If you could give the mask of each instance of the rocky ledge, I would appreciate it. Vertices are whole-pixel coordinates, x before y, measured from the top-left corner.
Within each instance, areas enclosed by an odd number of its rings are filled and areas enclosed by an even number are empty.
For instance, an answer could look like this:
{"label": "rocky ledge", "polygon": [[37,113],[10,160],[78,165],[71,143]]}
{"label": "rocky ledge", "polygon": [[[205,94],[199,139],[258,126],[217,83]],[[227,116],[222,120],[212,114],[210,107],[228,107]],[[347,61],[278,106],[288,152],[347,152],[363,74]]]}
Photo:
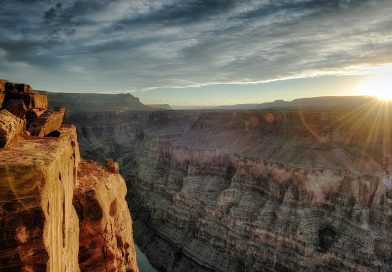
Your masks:
{"label": "rocky ledge", "polygon": [[12,83],[1,79],[0,84],[0,207],[0,271],[21,271],[25,272],[46,271],[56,272],[69,271],[115,271],[138,272],[132,234],[132,220],[125,200],[126,188],[122,177],[117,173],[111,173],[113,166],[107,170],[93,163],[81,162],[75,126],[63,123],[64,109],[47,109],[47,96],[40,92],[33,91],[29,85]]}

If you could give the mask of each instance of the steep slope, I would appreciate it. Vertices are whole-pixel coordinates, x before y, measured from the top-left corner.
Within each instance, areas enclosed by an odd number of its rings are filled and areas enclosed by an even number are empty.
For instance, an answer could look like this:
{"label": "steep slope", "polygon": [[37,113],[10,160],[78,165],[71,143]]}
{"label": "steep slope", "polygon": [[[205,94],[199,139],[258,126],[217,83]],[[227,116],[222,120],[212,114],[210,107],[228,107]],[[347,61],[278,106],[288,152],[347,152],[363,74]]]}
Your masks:
{"label": "steep slope", "polygon": [[185,134],[173,137],[163,137],[164,127],[159,133],[153,129],[160,121],[156,116],[147,124],[136,155],[136,172],[130,183],[132,207],[136,216],[135,225],[136,240],[155,264],[164,271],[380,271],[389,271],[391,267],[392,228],[391,203],[390,126],[386,121],[392,116],[384,116],[377,130],[373,111],[355,115],[356,122],[349,121],[352,112],[328,111],[290,111],[216,112],[202,114]]}
{"label": "steep slope", "polygon": [[[119,160],[130,162],[124,172],[129,189],[128,200],[133,210],[136,241],[156,267],[163,271],[387,271],[392,270],[392,214],[391,139],[390,110],[380,105],[369,104],[359,108],[330,108],[251,111],[175,112],[168,111],[154,112],[137,125],[130,139],[122,138],[122,144],[127,144],[132,155],[121,152]],[[111,131],[92,125],[88,129],[94,133],[90,136],[102,141]],[[96,116],[98,124],[110,122],[110,116]],[[83,117],[79,115],[79,129],[83,130]],[[86,153],[95,151],[85,145]],[[106,153],[111,150],[101,147]]]}
{"label": "steep slope", "polygon": [[78,175],[79,183],[75,190],[74,204],[80,220],[80,248],[79,255],[80,267],[82,271],[106,272],[107,271],[134,272],[138,271],[135,260],[135,246],[133,242],[132,225],[132,221],[125,198],[127,190],[125,183],[121,176],[106,169],[93,162],[89,162],[83,161],[79,167]]}
{"label": "steep slope", "polygon": [[44,138],[21,136],[8,147],[0,150],[0,193],[1,205],[0,230],[2,234],[0,238],[0,271],[79,271],[78,258],[78,239],[79,235],[78,218],[72,205],[73,191],[74,187],[77,182],[76,170],[79,162],[79,154],[75,128],[71,126],[65,126],[60,131],[62,136],[58,138]]}

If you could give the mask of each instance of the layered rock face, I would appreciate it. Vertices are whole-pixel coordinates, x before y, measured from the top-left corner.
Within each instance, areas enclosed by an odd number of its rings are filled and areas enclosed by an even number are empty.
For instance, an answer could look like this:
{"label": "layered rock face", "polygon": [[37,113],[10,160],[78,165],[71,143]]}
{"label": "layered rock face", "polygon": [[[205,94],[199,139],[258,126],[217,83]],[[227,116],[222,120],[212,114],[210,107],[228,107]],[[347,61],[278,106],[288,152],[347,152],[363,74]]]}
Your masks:
{"label": "layered rock face", "polygon": [[[75,126],[62,124],[64,109],[47,109],[47,99],[45,94],[34,92],[29,85],[5,82],[0,82],[5,87],[4,100],[0,114],[0,271],[21,271],[25,272],[42,271],[117,271],[138,272],[132,234],[132,220],[125,200],[126,186],[121,176],[117,173],[112,173],[93,163],[80,162],[80,155]],[[34,99],[25,104],[24,98],[28,96]],[[27,109],[38,114],[29,116]],[[26,126],[27,118],[31,122]],[[77,214],[73,205],[77,206]]]}
{"label": "layered rock face", "polygon": [[182,135],[166,138],[148,131],[160,118],[155,116],[146,127],[141,146],[137,151],[136,174],[130,184],[132,206],[136,215],[136,240],[155,264],[165,271],[389,271],[392,267],[391,249],[392,245],[391,174],[390,115],[384,116],[385,109],[380,107],[380,112],[355,113],[343,110],[323,111],[291,111],[217,112],[203,114],[192,124],[192,128]]}
{"label": "layered rock face", "polygon": [[[267,110],[259,111],[189,112],[152,112],[144,122],[139,123],[132,138],[123,140],[130,148],[132,156],[121,153],[121,160],[129,162],[124,170],[129,190],[128,200],[133,210],[135,239],[154,265],[162,271],[390,271],[392,267],[392,197],[391,156],[391,109],[381,105],[365,105],[359,108]],[[90,126],[91,137],[103,142],[105,137],[99,127]],[[97,118],[97,123],[109,122],[111,117]],[[92,156],[97,148],[96,144],[93,149],[82,147]],[[103,147],[104,152],[111,152]]]}

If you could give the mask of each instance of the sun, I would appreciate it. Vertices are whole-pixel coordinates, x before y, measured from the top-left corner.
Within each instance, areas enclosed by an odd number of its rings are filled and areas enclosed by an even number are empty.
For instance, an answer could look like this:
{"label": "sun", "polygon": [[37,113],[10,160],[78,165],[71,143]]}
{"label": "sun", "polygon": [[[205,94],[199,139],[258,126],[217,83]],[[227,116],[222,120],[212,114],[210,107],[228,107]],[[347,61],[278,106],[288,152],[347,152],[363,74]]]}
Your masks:
{"label": "sun", "polygon": [[392,100],[392,74],[387,75],[379,76],[374,76],[367,78],[359,88],[359,94],[362,95],[367,95],[376,97],[380,99],[381,100],[388,101]]}

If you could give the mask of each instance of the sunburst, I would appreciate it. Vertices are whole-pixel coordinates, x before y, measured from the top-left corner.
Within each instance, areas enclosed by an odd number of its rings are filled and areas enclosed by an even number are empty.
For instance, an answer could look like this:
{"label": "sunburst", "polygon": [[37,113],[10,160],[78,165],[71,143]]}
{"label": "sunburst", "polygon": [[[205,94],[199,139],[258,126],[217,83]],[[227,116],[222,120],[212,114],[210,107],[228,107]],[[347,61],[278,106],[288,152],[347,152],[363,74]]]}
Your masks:
{"label": "sunburst", "polygon": [[384,101],[388,101],[392,100],[392,74],[390,74],[386,75],[372,76],[367,79],[359,86],[358,91],[357,93],[361,95],[367,95],[376,97],[379,99]]}

